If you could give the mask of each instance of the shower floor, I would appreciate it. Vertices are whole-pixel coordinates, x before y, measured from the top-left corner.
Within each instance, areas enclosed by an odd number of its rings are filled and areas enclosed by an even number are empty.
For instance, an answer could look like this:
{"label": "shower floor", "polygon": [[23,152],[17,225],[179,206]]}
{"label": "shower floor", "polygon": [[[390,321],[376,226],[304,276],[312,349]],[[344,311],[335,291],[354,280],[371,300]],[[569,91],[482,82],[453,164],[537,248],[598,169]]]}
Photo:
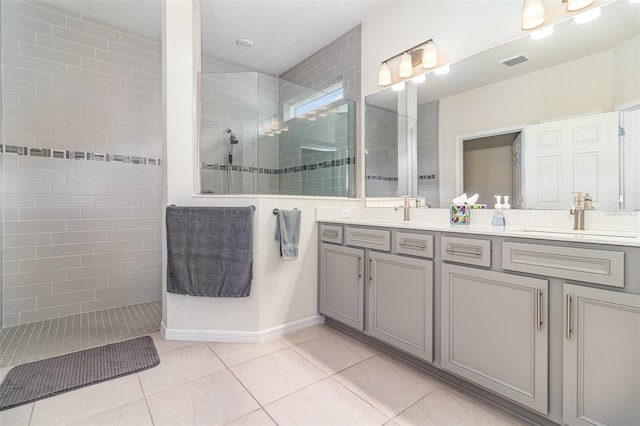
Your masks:
{"label": "shower floor", "polygon": [[0,330],[0,368],[12,366],[120,341],[160,331],[161,313],[161,301],[146,303],[79,314],[9,327]]}

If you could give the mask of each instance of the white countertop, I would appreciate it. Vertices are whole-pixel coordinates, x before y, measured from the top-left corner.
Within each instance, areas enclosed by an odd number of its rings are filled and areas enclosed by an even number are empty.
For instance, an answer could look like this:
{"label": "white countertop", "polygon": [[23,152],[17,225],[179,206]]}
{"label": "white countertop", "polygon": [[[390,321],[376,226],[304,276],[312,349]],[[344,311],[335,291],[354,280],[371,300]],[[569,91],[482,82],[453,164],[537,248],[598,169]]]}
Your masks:
{"label": "white countertop", "polygon": [[[467,234],[472,234],[545,240],[640,247],[640,214],[636,212],[598,212],[598,216],[605,216],[591,219],[591,229],[587,220],[587,231],[572,231],[573,219],[566,212],[554,211],[506,211],[507,226],[502,230],[492,228],[490,222],[493,212],[489,210],[472,210],[471,225],[450,225],[449,220],[449,209],[411,209],[412,220],[406,222],[402,220],[402,213],[388,208],[365,208],[363,209],[349,209],[350,217],[341,217],[344,209],[317,209],[317,221],[328,222],[349,225],[359,225],[403,229],[409,229]],[[595,224],[600,224],[596,229]]]}

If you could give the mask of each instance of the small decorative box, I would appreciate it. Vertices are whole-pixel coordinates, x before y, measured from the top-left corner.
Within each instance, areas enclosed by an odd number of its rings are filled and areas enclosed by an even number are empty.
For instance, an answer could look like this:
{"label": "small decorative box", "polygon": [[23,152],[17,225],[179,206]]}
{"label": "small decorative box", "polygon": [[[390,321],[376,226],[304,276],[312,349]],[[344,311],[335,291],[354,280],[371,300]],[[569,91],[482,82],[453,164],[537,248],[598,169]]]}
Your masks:
{"label": "small decorative box", "polygon": [[473,204],[475,205],[466,206],[470,209],[487,209],[487,204]]}
{"label": "small decorative box", "polygon": [[468,205],[451,205],[450,210],[450,223],[453,225],[470,225],[470,210]]}

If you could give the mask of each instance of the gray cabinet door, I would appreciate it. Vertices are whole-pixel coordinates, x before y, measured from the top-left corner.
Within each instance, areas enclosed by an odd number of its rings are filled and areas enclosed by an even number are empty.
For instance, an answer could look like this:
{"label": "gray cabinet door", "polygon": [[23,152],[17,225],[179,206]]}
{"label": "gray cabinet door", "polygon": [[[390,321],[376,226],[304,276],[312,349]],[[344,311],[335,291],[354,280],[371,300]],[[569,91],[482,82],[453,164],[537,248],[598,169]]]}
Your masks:
{"label": "gray cabinet door", "polygon": [[441,271],[441,363],[443,368],[495,392],[546,415],[548,411],[548,334],[547,318],[548,282],[544,280],[448,264],[443,264]]}
{"label": "gray cabinet door", "polygon": [[564,317],[565,323],[563,351],[563,422],[569,425],[640,425],[640,295],[630,294],[565,284],[564,288],[565,304]]}
{"label": "gray cabinet door", "polygon": [[405,351],[430,362],[433,360],[433,261],[374,252],[369,252],[368,257],[368,334]]}
{"label": "gray cabinet door", "polygon": [[364,304],[363,267],[364,250],[321,243],[320,248],[319,295],[319,311],[325,315],[362,331],[364,330]]}

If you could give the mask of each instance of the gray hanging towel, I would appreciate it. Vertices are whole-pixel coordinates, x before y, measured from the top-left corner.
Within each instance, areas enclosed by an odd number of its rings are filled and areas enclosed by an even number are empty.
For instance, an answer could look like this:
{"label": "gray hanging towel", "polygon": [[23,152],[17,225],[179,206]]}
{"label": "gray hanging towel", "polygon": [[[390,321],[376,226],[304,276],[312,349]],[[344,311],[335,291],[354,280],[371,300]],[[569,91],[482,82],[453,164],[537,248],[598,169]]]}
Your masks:
{"label": "gray hanging towel", "polygon": [[250,293],[252,274],[253,246],[253,213],[256,207],[185,207],[169,206],[166,210],[167,244],[167,289],[169,293],[216,297],[247,297]]}
{"label": "gray hanging towel", "polygon": [[279,242],[280,254],[283,259],[296,259],[298,254],[299,237],[300,233],[301,217],[301,211],[296,209],[292,210],[280,210],[277,218],[276,219],[276,230],[275,239]]}

